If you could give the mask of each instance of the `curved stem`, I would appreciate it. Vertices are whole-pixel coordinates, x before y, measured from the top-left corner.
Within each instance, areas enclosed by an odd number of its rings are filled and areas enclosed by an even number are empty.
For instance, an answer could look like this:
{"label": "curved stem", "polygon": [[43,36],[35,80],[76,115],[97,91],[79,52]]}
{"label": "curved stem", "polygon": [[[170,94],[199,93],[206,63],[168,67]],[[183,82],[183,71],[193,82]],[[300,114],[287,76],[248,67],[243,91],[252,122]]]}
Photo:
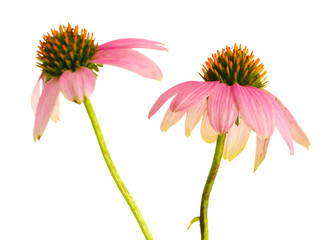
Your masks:
{"label": "curved stem", "polygon": [[144,235],[147,240],[152,240],[153,238],[146,224],[144,219],[132,197],[125,186],[118,173],[113,163],[109,153],[100,127],[97,120],[96,116],[89,99],[84,100],[84,104],[93,127],[102,153],[109,170],[117,186],[125,199],[137,221]]}
{"label": "curved stem", "polygon": [[218,135],[215,152],[212,165],[206,182],[204,188],[201,202],[200,215],[200,219],[201,239],[204,240],[208,240],[208,226],[207,211],[209,200],[210,195],[217,173],[219,168],[222,155],[223,151],[225,138],[226,134],[221,134],[223,135]]}

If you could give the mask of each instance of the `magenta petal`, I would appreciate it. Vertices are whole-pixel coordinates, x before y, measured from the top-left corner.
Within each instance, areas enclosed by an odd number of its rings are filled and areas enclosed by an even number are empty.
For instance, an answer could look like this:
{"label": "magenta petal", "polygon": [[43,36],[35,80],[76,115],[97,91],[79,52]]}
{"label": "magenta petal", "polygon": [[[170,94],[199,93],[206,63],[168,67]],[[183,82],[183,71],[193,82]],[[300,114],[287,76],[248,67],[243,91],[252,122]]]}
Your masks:
{"label": "magenta petal", "polygon": [[37,106],[39,101],[40,95],[40,80],[42,80],[44,76],[44,74],[41,74],[32,92],[31,101],[31,106],[34,113],[36,113]]}
{"label": "magenta petal", "polygon": [[149,120],[161,107],[167,100],[179,92],[193,84],[197,82],[195,81],[187,81],[189,82],[184,82],[174,86],[163,93],[157,100],[151,109],[148,115]]}
{"label": "magenta petal", "polygon": [[280,133],[283,139],[284,139],[288,146],[290,150],[290,151],[291,156],[294,152],[294,151],[291,134],[290,131],[287,120],[282,110],[278,104],[272,97],[270,94],[269,96],[266,92],[266,95],[272,103],[275,111],[276,119],[276,126]]}
{"label": "magenta petal", "polygon": [[170,108],[173,111],[182,111],[187,109],[193,106],[207,97],[214,91],[216,87],[220,83],[216,82],[195,82],[188,87],[184,89],[175,97],[171,103]]}
{"label": "magenta petal", "polygon": [[246,124],[262,138],[269,138],[273,133],[275,126],[275,118],[274,109],[272,104],[269,100],[266,93],[254,87],[248,86],[241,86],[236,83],[232,87],[236,103],[239,109],[239,111]]}
{"label": "magenta petal", "polygon": [[[42,73],[39,78],[33,90],[31,100],[31,104],[33,112],[36,113],[36,109],[39,101],[40,95],[40,80],[42,80],[42,90],[45,86],[45,83],[44,74]],[[59,99],[57,99],[51,115],[51,118],[55,123],[58,119],[59,121]]]}
{"label": "magenta petal", "polygon": [[255,156],[255,160],[254,171],[256,171],[262,162],[265,158],[267,151],[268,146],[269,144],[270,138],[263,139],[258,136],[257,135],[256,151]]}
{"label": "magenta petal", "polygon": [[308,149],[310,145],[310,142],[307,136],[297,122],[293,116],[288,109],[284,106],[282,102],[271,93],[265,90],[262,91],[264,91],[274,98],[274,99],[278,104],[285,116],[287,121],[292,139],[299,144],[307,148]]}
{"label": "magenta petal", "polygon": [[228,86],[225,84],[219,83],[221,84],[216,85],[216,89],[213,92],[208,99],[208,114],[210,123],[214,130],[216,130],[219,134],[223,134],[227,132],[232,126],[237,118],[238,114],[236,107],[235,102],[232,91],[232,87]]}
{"label": "magenta petal", "polygon": [[93,73],[89,68],[83,67],[79,67],[77,71],[73,72],[70,70],[65,71],[60,77],[59,80],[59,85],[64,97],[71,101],[78,103],[81,103],[93,93],[95,86],[96,79],[94,74]]}
{"label": "magenta petal", "polygon": [[50,117],[59,95],[60,90],[59,89],[58,79],[56,78],[52,78],[46,83],[44,88],[43,89],[42,93],[37,106],[34,126],[34,130],[33,134],[34,140],[39,139],[42,135],[48,123]]}
{"label": "magenta petal", "polygon": [[117,49],[124,49],[139,48],[143,48],[159,50],[163,50],[167,51],[167,48],[160,46],[164,44],[156,41],[134,38],[127,38],[125,39],[121,39],[110,41],[99,46],[98,45],[98,50]]}
{"label": "magenta petal", "polygon": [[107,64],[123,68],[134,72],[142,76],[147,78],[161,80],[163,75],[160,69],[157,64],[150,59],[144,55],[134,50],[130,49],[110,49],[108,50],[98,51],[91,62],[98,64]]}

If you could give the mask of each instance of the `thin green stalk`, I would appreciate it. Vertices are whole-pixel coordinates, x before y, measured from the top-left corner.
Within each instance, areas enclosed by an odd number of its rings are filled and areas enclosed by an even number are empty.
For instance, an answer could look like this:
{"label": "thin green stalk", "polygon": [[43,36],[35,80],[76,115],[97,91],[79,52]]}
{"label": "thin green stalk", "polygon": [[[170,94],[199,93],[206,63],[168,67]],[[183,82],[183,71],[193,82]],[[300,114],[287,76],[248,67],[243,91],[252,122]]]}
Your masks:
{"label": "thin green stalk", "polygon": [[91,122],[99,144],[102,153],[109,170],[117,186],[125,199],[137,221],[144,235],[147,240],[152,240],[153,238],[146,224],[144,219],[132,197],[125,186],[118,173],[113,163],[109,153],[102,133],[94,111],[91,104],[90,99],[85,99],[84,104]]}
{"label": "thin green stalk", "polygon": [[208,240],[208,226],[207,211],[209,200],[210,194],[217,174],[222,156],[223,153],[224,143],[226,135],[222,134],[223,135],[218,135],[215,152],[212,165],[206,182],[204,188],[201,203],[200,215],[199,222],[200,220],[201,238],[203,240]]}

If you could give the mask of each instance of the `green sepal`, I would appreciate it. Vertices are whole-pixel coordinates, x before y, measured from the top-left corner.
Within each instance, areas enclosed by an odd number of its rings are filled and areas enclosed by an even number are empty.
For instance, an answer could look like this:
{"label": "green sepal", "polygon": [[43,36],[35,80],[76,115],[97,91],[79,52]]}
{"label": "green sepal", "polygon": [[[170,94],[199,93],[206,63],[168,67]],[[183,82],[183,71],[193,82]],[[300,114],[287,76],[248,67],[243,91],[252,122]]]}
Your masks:
{"label": "green sepal", "polygon": [[236,125],[239,126],[239,116],[237,116],[237,118],[235,122]]}

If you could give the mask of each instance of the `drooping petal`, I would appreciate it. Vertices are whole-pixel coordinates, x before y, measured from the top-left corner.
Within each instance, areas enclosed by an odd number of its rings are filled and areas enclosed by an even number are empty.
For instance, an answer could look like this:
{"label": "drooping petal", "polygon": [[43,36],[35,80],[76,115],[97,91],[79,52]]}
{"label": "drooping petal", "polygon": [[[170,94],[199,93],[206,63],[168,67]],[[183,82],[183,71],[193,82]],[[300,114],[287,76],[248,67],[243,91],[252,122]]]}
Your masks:
{"label": "drooping petal", "polygon": [[288,109],[286,108],[280,100],[271,93],[265,90],[262,91],[264,91],[274,98],[283,112],[286,118],[289,128],[291,135],[293,140],[299,144],[307,148],[308,149],[310,145],[310,142],[307,136],[304,132]]}
{"label": "drooping petal", "polygon": [[[42,89],[44,88],[45,84],[44,74],[42,73],[39,78],[33,90],[31,100],[31,104],[33,112],[36,113],[36,109],[39,101],[40,95],[40,82],[42,79]],[[59,100],[57,99],[51,115],[51,118],[55,123],[58,119],[59,121]]]}
{"label": "drooping petal", "polygon": [[168,109],[162,121],[161,126],[160,128],[162,132],[166,132],[167,130],[181,119],[186,112],[187,111],[173,112],[169,109]]}
{"label": "drooping petal", "polygon": [[216,141],[218,137],[218,133],[213,129],[209,121],[208,116],[207,109],[206,109],[203,115],[203,117],[201,125],[201,135],[204,141],[208,143],[212,143]]}
{"label": "drooping petal", "polygon": [[78,71],[73,72],[70,70],[65,71],[60,77],[59,80],[59,85],[62,92],[65,98],[66,98],[70,101],[72,101],[80,104],[82,102],[92,94],[94,90],[95,86],[96,79],[94,74],[93,73],[89,68],[84,67],[80,67],[76,70]]}
{"label": "drooping petal", "polygon": [[[57,98],[55,105],[51,114],[51,117],[50,118],[55,122],[57,122],[59,119],[59,98]],[[41,74],[40,78],[42,78],[39,80],[42,80],[42,89],[44,89],[45,85],[45,81],[44,74]],[[40,81],[39,83],[39,90],[36,90],[37,93],[38,91],[38,99],[37,99],[39,102],[40,94]],[[38,102],[37,101],[35,106],[36,107]]]}
{"label": "drooping petal", "polygon": [[161,107],[167,100],[179,92],[188,87],[192,84],[193,84],[197,81],[187,81],[174,86],[163,93],[157,100],[151,109],[148,115],[149,120]]}
{"label": "drooping petal", "polygon": [[163,75],[160,69],[157,64],[150,59],[144,55],[134,50],[130,49],[111,49],[107,50],[103,50],[96,53],[91,62],[98,64],[106,64],[115,66],[123,68],[127,70],[132,71],[142,76],[147,78],[161,80]]}
{"label": "drooping petal", "polygon": [[34,140],[39,139],[42,135],[47,125],[54,107],[58,98],[60,90],[59,88],[58,79],[56,78],[52,78],[46,83],[44,88],[43,89],[42,93],[37,106],[34,126],[34,130],[33,134]]}
{"label": "drooping petal", "polygon": [[275,115],[272,103],[269,100],[265,95],[266,93],[254,87],[248,86],[241,86],[236,83],[232,87],[236,103],[239,109],[239,112],[246,123],[246,124],[262,138],[269,138],[273,133],[275,126]]}
{"label": "drooping petal", "polygon": [[45,74],[41,74],[37,81],[37,82],[34,88],[33,89],[31,99],[31,106],[34,113],[35,115],[37,107],[39,101],[40,95],[40,81],[43,79],[44,75]]}
{"label": "drooping petal", "polygon": [[126,39],[121,39],[110,41],[99,46],[98,45],[98,50],[117,49],[122,49],[141,48],[152,49],[159,50],[163,50],[167,51],[167,48],[163,47],[164,44],[160,43],[160,42],[142,39],[136,38],[124,38]]}
{"label": "drooping petal", "polygon": [[234,159],[242,152],[246,145],[248,141],[250,133],[250,129],[246,124],[242,118],[240,116],[239,121],[239,125],[233,124],[233,125],[230,129],[226,137],[225,142],[223,155],[224,159],[228,159],[230,161]]}
{"label": "drooping petal", "polygon": [[216,86],[220,83],[216,82],[200,82],[196,81],[196,82],[192,84],[188,87],[182,90],[172,101],[170,105],[170,109],[173,111],[180,111],[185,110],[195,105],[207,97],[215,90],[215,86]]}
{"label": "drooping petal", "polygon": [[201,118],[207,106],[207,100],[205,99],[204,98],[201,102],[192,107],[188,109],[186,117],[185,126],[185,134],[188,138],[190,136],[193,129],[197,124]]}
{"label": "drooping petal", "polygon": [[267,150],[269,144],[270,138],[260,138],[258,135],[257,137],[256,149],[255,158],[254,171],[256,171],[262,162],[265,158]]}
{"label": "drooping petal", "polygon": [[266,93],[266,95],[272,103],[275,111],[276,121],[276,126],[280,133],[282,137],[288,145],[290,152],[291,156],[294,152],[294,151],[291,134],[289,128],[287,120],[282,110],[277,102],[271,96]]}
{"label": "drooping petal", "polygon": [[218,134],[223,134],[227,132],[232,126],[237,118],[238,114],[235,103],[234,97],[232,91],[232,87],[221,83],[216,85],[214,92],[209,96],[208,101],[208,115],[210,123],[214,130],[220,133]]}

